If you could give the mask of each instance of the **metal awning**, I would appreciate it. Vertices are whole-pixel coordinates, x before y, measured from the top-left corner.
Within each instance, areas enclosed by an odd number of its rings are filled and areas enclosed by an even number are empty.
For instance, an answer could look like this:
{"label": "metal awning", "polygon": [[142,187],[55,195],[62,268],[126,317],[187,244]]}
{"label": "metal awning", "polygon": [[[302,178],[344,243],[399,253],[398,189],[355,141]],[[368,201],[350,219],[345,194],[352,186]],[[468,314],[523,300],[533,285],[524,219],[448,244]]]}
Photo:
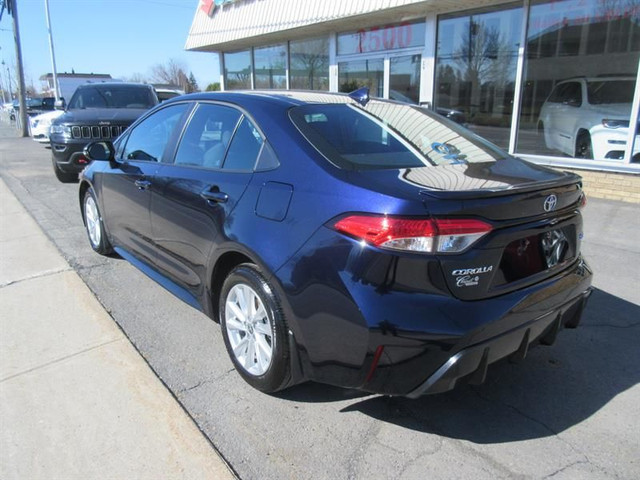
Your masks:
{"label": "metal awning", "polygon": [[218,7],[215,0],[200,0],[185,46],[185,50],[200,51],[228,51],[239,50],[253,46],[261,46],[326,34],[330,31],[346,31],[404,21],[425,16],[429,13],[441,13],[504,3],[512,3],[501,0],[324,0],[320,1],[298,0],[228,0]]}

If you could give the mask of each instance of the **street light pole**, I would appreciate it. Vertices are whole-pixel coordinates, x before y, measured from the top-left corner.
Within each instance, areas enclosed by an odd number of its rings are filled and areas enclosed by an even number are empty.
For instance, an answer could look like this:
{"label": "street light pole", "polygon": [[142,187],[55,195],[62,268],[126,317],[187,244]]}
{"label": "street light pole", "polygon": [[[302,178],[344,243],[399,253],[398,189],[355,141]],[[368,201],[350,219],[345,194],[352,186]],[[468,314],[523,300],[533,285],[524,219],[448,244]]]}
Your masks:
{"label": "street light pole", "polygon": [[6,91],[4,87],[4,80],[3,82],[2,77],[0,74],[0,88],[2,91],[2,99],[3,103],[7,103],[6,95]]}
{"label": "street light pole", "polygon": [[4,68],[6,66],[9,94],[9,101],[13,101],[13,97],[12,86],[10,71],[8,64],[7,66],[4,60],[3,59],[1,63]]}
{"label": "street light pole", "polygon": [[60,96],[61,97],[58,83],[56,66],[52,33],[50,17],[49,10],[49,0],[44,0],[45,6],[46,15],[48,31],[50,50],[52,66],[53,83],[55,100],[60,100]]}

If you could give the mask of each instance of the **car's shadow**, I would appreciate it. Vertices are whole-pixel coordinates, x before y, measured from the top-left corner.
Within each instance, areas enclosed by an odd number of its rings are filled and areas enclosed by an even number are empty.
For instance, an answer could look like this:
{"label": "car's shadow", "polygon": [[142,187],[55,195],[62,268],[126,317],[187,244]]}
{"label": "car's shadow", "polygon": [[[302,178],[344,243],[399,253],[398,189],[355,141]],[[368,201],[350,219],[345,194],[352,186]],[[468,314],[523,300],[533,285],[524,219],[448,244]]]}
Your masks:
{"label": "car's shadow", "polygon": [[596,288],[591,298],[579,329],[562,331],[553,347],[538,347],[530,351],[529,357],[522,364],[498,363],[490,368],[487,382],[480,386],[462,386],[451,392],[412,400],[399,397],[372,396],[361,392],[311,383],[280,393],[281,398],[299,402],[331,402],[357,400],[340,411],[345,412],[357,411],[374,418],[410,429],[484,444],[510,442],[555,435],[583,421],[596,413],[614,398],[640,382],[640,307]]}

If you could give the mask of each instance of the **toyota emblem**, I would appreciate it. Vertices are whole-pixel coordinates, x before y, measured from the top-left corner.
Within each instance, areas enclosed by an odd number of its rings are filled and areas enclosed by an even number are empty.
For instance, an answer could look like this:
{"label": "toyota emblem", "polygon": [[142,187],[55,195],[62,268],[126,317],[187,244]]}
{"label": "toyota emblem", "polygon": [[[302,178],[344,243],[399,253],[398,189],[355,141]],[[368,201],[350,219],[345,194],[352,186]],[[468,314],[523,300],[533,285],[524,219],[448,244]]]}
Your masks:
{"label": "toyota emblem", "polygon": [[548,196],[545,200],[543,205],[544,207],[545,212],[549,212],[553,211],[556,207],[557,203],[557,199],[556,195],[553,194]]}

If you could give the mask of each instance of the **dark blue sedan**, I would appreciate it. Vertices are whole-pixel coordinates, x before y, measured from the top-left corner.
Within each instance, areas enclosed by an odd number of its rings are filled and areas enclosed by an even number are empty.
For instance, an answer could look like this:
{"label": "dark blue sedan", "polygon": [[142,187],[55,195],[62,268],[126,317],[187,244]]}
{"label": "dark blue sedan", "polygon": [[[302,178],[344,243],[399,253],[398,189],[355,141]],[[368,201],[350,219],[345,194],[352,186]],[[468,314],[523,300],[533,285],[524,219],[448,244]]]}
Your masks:
{"label": "dark blue sedan", "polygon": [[413,396],[450,390],[459,382],[483,383],[489,364],[503,358],[522,360],[533,343],[552,344],[562,327],[577,327],[590,292],[591,272],[581,255],[583,193],[579,176],[546,168],[514,158],[449,120],[417,106],[370,98],[364,88],[349,95],[286,91],[194,94],[166,101],[143,116],[114,142],[91,143],[84,152],[93,162],[82,172],[79,195],[82,213],[92,248],[101,255],[116,252],[189,304],[220,322],[228,353],[240,375],[255,388],[270,393],[309,380],[387,394]]}

